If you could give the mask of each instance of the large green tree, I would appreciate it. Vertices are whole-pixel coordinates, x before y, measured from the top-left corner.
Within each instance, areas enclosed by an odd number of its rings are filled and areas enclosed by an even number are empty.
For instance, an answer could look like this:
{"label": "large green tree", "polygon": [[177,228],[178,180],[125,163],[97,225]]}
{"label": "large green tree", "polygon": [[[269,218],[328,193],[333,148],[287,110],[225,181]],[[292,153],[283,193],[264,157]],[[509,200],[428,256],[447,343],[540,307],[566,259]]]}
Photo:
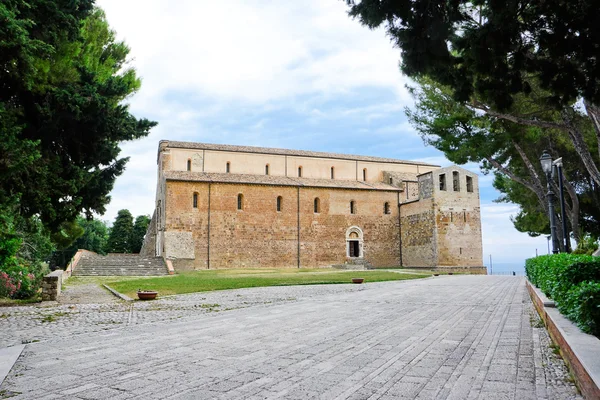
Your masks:
{"label": "large green tree", "polygon": [[[460,102],[470,102],[472,106],[494,117],[521,124],[546,129],[557,129],[567,133],[595,185],[600,185],[600,170],[595,159],[600,148],[600,30],[597,26],[596,10],[597,2],[590,0],[567,2],[560,0],[536,1],[519,0],[507,2],[486,0],[462,1],[397,0],[393,1],[371,0],[346,0],[352,16],[368,27],[373,28],[383,25],[393,42],[401,49],[401,69],[411,77],[428,76],[441,84],[452,87],[454,99]],[[536,89],[532,84],[532,76],[545,94],[542,113],[533,113],[528,110],[516,113],[511,108],[520,97],[528,97]],[[596,138],[595,143],[589,144],[576,122],[578,115],[575,102],[582,98],[587,114],[594,126]],[[546,117],[548,108],[559,113],[559,119]],[[589,148],[596,148],[595,156]]]}
{"label": "large green tree", "polygon": [[80,0],[32,1],[8,0],[0,4],[0,89],[0,204],[18,198],[17,212],[25,218],[36,214],[44,224],[55,230],[64,222],[72,221],[82,212],[89,215],[93,212],[103,213],[115,180],[124,170],[128,158],[119,158],[119,142],[145,137],[156,123],[134,117],[122,101],[140,87],[140,81],[133,69],[127,66],[128,47],[115,39],[115,33],[111,31],[101,10],[93,7],[93,1]]}
{"label": "large green tree", "polygon": [[144,238],[149,224],[151,220],[148,215],[141,215],[136,218],[135,221],[132,233],[131,242],[130,240],[131,245],[130,249],[132,253],[139,253],[143,244]]}
{"label": "large green tree", "polygon": [[128,209],[118,210],[118,214],[112,227],[111,227],[106,247],[106,252],[111,253],[131,253],[131,240],[133,233],[134,224],[133,223],[133,217]]}
{"label": "large green tree", "polygon": [[506,109],[513,103],[514,95],[528,92],[532,89],[523,73],[536,75],[540,80],[542,87],[551,93],[551,98],[558,103],[570,104],[574,98],[582,97],[595,104],[600,104],[600,66],[598,62],[600,34],[597,24],[597,2],[592,0],[565,1],[561,0],[532,1],[518,0],[503,2],[488,0],[431,1],[427,0],[345,0],[350,7],[349,14],[371,29],[383,24],[389,36],[400,49],[402,58],[401,65],[404,72],[410,76],[429,75],[439,82],[453,87],[457,100],[467,101],[474,92],[499,109]]}
{"label": "large green tree", "polygon": [[[428,78],[416,78],[417,85],[410,89],[416,100],[414,109],[406,109],[409,120],[427,143],[444,152],[448,159],[459,164],[470,162],[478,163],[484,172],[492,172],[496,175],[494,185],[502,194],[499,200],[518,204],[522,211],[512,220],[518,230],[534,235],[549,231],[547,214],[546,179],[541,170],[537,157],[546,148],[555,156],[559,154],[563,157],[567,201],[566,205],[567,217],[576,240],[580,238],[580,224],[588,232],[599,232],[596,225],[599,220],[596,185],[590,177],[567,135],[562,130],[532,127],[497,118],[482,112],[465,102],[456,101],[451,89]],[[536,102],[540,97],[533,95],[518,97],[507,113],[517,113],[526,108],[532,110],[541,107]],[[577,122],[587,139],[593,143],[594,136],[590,121],[584,115],[578,115]],[[559,118],[561,114],[548,109],[544,115],[546,119]],[[583,203],[594,206],[584,208]]]}

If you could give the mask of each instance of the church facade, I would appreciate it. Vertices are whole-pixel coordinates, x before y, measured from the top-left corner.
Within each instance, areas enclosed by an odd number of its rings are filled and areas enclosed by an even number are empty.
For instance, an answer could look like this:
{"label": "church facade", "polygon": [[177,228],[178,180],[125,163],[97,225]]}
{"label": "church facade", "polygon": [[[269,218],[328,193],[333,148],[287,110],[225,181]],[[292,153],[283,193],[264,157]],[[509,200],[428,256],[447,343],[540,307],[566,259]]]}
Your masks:
{"label": "church facade", "polygon": [[361,264],[376,267],[395,267],[432,268],[483,273],[480,211],[477,175],[456,166],[445,168],[425,163],[375,157],[280,149],[170,141],[161,141],[159,145],[156,206],[142,250],[142,254],[160,256],[171,261],[176,270],[219,268],[316,268],[347,264]]}

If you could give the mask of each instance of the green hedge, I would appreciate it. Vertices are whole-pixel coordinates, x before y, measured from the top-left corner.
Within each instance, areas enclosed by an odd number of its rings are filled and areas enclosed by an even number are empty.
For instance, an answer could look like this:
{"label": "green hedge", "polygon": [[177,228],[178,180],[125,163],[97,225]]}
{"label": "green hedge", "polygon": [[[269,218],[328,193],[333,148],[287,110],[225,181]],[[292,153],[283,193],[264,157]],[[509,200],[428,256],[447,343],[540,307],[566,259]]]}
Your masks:
{"label": "green hedge", "polygon": [[570,254],[556,254],[527,259],[525,265],[526,272],[529,280],[550,298],[554,300],[557,307],[561,313],[574,322],[584,331],[600,337],[600,258],[586,255]]}

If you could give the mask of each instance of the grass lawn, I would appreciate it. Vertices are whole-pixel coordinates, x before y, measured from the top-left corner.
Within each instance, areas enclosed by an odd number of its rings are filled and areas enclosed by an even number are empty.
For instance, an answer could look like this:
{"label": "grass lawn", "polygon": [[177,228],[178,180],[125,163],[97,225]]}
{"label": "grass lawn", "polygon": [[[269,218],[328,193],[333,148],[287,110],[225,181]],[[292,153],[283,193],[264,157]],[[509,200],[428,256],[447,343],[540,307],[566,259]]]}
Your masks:
{"label": "grass lawn", "polygon": [[416,279],[431,276],[431,273],[399,273],[387,271],[342,271],[326,269],[254,269],[232,270],[224,269],[222,270],[206,270],[186,272],[171,276],[139,278],[121,278],[113,277],[103,281],[114,289],[130,297],[135,298],[138,289],[147,290],[157,290],[161,296],[167,295],[218,290],[254,287],[323,284],[345,284],[351,282],[351,278],[358,277],[365,278],[365,282],[372,282]]}

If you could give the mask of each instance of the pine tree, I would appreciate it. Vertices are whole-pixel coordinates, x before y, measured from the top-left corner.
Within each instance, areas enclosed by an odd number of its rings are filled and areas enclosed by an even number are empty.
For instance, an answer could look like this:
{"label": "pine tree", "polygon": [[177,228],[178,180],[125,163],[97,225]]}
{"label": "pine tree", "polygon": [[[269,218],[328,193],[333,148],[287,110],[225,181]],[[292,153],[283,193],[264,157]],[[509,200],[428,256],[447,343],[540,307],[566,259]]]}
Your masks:
{"label": "pine tree", "polygon": [[130,244],[130,248],[132,253],[139,253],[143,244],[144,237],[146,233],[148,226],[150,222],[150,217],[146,215],[141,215],[136,218],[131,237]]}
{"label": "pine tree", "polygon": [[109,253],[131,253],[131,239],[133,231],[133,218],[129,210],[125,209],[119,211],[114,223],[111,229],[107,243],[107,247],[106,251]]}

